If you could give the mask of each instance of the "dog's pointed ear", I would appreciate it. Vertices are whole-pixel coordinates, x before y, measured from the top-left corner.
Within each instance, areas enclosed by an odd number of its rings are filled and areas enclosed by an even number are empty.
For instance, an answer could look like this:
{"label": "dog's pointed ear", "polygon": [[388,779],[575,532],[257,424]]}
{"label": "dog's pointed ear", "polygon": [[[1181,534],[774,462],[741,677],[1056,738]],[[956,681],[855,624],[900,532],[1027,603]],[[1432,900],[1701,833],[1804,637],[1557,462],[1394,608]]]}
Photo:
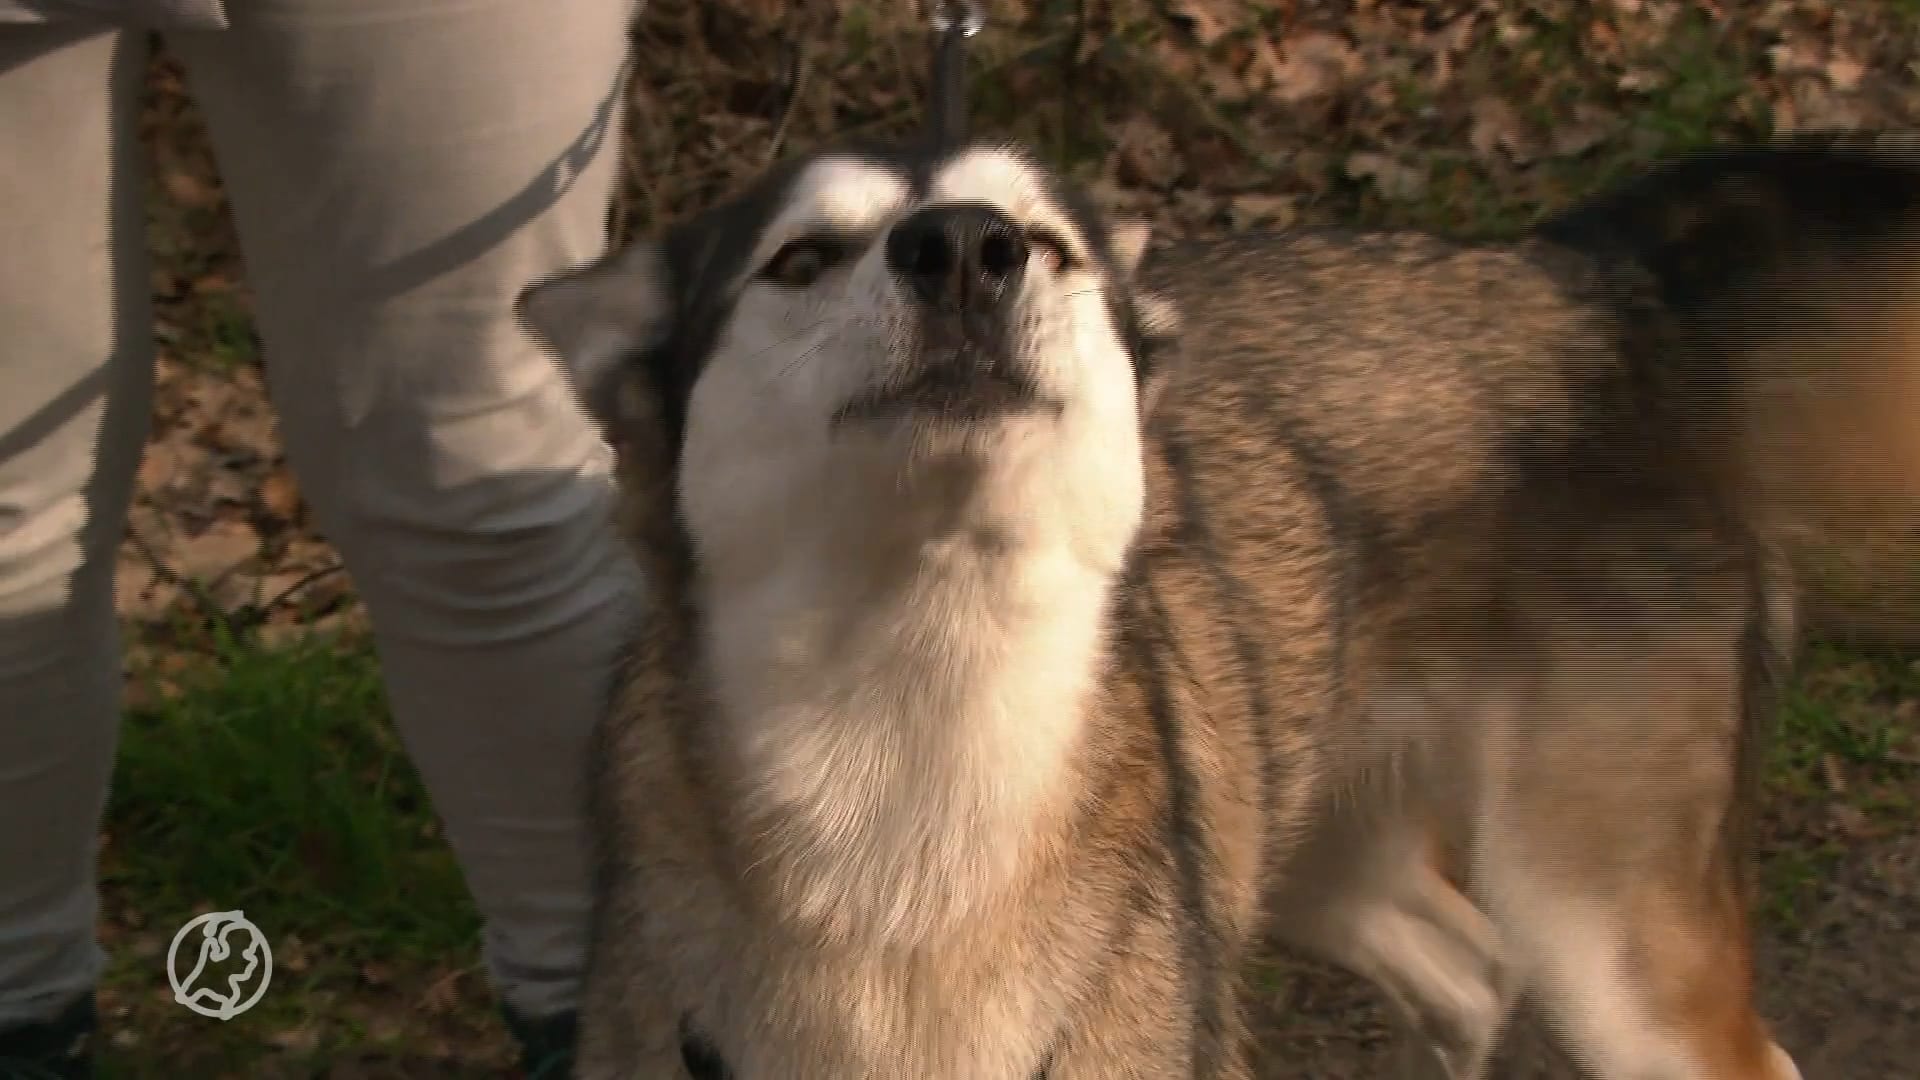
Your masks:
{"label": "dog's pointed ear", "polygon": [[1121,219],[1114,221],[1109,230],[1109,243],[1116,273],[1123,279],[1133,277],[1145,255],[1151,236],[1151,226],[1148,221],[1137,219]]}
{"label": "dog's pointed ear", "polygon": [[1143,415],[1151,415],[1159,401],[1178,351],[1182,322],[1180,311],[1171,300],[1156,293],[1141,291],[1134,294],[1134,347],[1138,367],[1140,408]]}
{"label": "dog's pointed ear", "polygon": [[586,267],[565,271],[524,288],[514,303],[517,318],[536,339],[561,360],[585,408],[602,426],[612,426],[620,420],[619,389],[621,363],[661,343],[670,333],[674,308],[672,282],[663,251],[656,244],[641,242]]}

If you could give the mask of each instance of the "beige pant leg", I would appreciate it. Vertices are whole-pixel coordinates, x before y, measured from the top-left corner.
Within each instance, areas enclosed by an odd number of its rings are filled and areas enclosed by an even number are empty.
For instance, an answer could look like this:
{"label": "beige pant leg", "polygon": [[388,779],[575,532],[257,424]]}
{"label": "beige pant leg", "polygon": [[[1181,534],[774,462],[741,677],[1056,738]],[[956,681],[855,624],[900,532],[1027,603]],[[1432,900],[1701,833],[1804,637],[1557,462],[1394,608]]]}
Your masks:
{"label": "beige pant leg", "polygon": [[133,129],[145,57],[142,38],[65,25],[0,27],[0,1027],[47,1018],[93,984],[102,959],[94,942],[96,839],[115,749],[120,699],[120,659],[111,578],[134,473],[149,424],[152,366],[139,147]]}
{"label": "beige pant leg", "polygon": [[510,301],[525,283],[599,255],[616,173],[629,0],[233,0],[231,30],[170,37],[206,116],[234,207],[263,339],[267,377],[292,462],[324,533],[339,546],[369,608],[399,730],[422,772],[487,923],[486,956],[505,997],[525,1014],[541,1014],[574,1004],[583,961],[589,900],[582,789],[586,741],[603,699],[607,666],[631,614],[632,574],[610,536],[608,452],[577,407],[560,370],[514,324]]}

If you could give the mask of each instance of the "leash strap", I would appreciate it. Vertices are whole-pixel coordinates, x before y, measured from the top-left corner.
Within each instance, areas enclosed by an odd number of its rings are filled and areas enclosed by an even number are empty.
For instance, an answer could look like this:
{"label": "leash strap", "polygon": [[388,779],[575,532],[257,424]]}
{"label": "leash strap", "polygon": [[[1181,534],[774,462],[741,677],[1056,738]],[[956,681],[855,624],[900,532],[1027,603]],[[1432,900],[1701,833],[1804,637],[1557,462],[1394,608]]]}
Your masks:
{"label": "leash strap", "polygon": [[930,0],[928,17],[934,38],[928,118],[928,137],[935,151],[956,149],[966,138],[967,104],[967,81],[965,43],[983,28],[985,19],[979,0]]}

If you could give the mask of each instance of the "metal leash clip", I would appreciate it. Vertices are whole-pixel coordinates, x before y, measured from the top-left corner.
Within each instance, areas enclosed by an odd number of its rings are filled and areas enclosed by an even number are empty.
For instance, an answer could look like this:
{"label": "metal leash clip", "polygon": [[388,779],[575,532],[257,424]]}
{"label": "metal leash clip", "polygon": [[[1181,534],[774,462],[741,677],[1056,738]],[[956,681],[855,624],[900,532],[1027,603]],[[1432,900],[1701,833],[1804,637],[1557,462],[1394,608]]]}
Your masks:
{"label": "metal leash clip", "polygon": [[978,0],[929,0],[929,10],[928,19],[933,32],[938,35],[944,35],[957,27],[963,37],[974,37],[985,25],[985,14]]}
{"label": "metal leash clip", "polygon": [[967,92],[965,42],[985,26],[985,15],[980,0],[929,0],[927,14],[934,42],[931,69],[930,96],[927,118],[927,135],[935,151],[950,152],[957,149],[966,139],[966,104]]}

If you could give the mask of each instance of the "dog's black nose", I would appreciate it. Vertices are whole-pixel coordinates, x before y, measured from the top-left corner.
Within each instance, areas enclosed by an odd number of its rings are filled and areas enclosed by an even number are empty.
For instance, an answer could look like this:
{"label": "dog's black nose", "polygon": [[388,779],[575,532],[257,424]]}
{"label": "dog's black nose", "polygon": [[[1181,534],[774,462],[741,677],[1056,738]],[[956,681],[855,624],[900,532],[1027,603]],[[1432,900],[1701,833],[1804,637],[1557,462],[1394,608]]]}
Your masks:
{"label": "dog's black nose", "polygon": [[1030,251],[1026,240],[1017,224],[998,210],[982,204],[949,204],[919,210],[897,223],[887,238],[886,257],[888,266],[921,302],[959,308],[993,305],[1009,294],[1024,272]]}

